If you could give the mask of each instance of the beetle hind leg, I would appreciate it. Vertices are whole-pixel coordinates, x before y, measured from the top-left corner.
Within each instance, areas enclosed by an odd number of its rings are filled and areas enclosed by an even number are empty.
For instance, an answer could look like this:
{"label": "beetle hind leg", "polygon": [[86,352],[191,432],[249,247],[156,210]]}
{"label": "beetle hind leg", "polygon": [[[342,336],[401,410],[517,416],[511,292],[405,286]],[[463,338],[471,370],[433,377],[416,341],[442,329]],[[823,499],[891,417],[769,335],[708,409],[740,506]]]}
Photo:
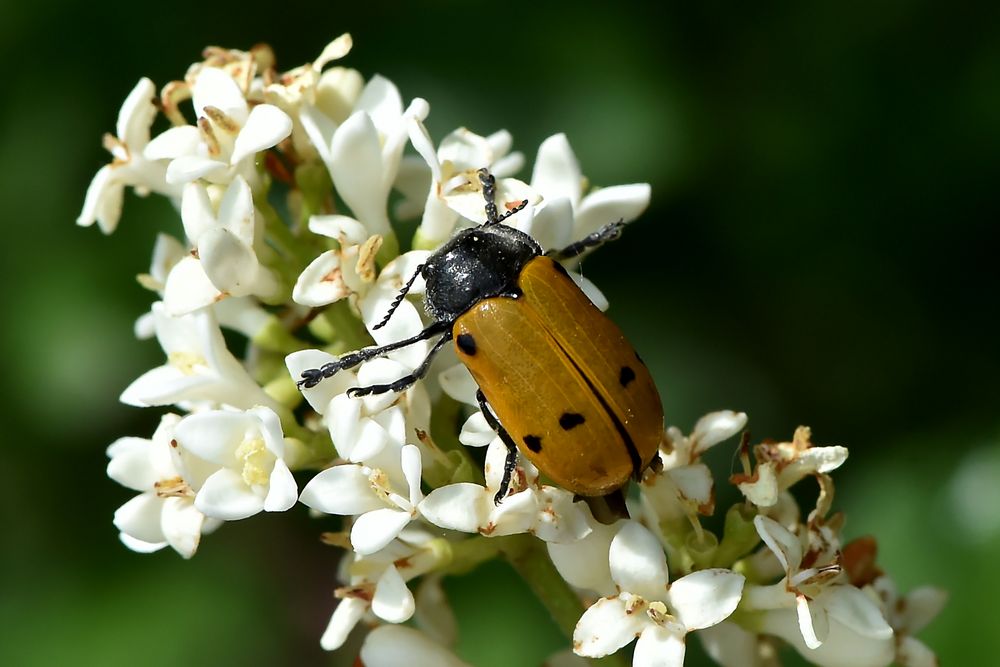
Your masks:
{"label": "beetle hind leg", "polygon": [[498,505],[508,494],[512,473],[516,466],[518,453],[516,444],[509,434],[492,412],[481,389],[477,389],[477,398],[481,410],[488,424],[499,436],[507,449],[507,454],[500,486],[494,497],[494,504]]}

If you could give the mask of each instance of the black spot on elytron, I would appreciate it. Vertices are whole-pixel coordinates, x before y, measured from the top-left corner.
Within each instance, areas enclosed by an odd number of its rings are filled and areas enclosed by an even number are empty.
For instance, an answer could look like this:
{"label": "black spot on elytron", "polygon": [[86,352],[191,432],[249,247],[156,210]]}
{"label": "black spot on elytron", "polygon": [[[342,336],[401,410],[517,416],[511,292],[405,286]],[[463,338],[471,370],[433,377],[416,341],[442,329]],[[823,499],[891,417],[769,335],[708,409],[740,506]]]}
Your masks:
{"label": "black spot on elytron", "polygon": [[619,381],[622,387],[626,387],[630,383],[635,380],[636,375],[632,368],[628,366],[623,366],[620,371]]}
{"label": "black spot on elytron", "polygon": [[477,348],[475,340],[471,334],[465,333],[458,335],[456,339],[457,345],[461,351],[467,355],[472,356],[476,354]]}
{"label": "black spot on elytron", "polygon": [[567,431],[585,422],[585,418],[581,414],[569,412],[564,412],[559,419],[559,423],[562,428]]}
{"label": "black spot on elytron", "polygon": [[571,279],[566,269],[561,263],[557,261],[553,261],[554,267],[558,273],[569,279]]}
{"label": "black spot on elytron", "polygon": [[536,453],[540,452],[542,448],[541,441],[541,437],[534,435],[526,435],[523,439],[525,444],[531,452]]}

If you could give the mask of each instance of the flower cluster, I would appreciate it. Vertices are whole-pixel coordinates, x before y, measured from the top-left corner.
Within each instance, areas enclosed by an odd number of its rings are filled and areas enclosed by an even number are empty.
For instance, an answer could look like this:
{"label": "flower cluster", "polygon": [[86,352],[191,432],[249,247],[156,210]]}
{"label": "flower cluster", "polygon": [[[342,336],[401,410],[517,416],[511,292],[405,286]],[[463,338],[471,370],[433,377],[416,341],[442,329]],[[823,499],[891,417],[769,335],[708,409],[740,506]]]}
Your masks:
{"label": "flower cluster", "polygon": [[[104,138],[113,159],[94,176],[77,223],[112,233],[120,222],[125,190],[167,196],[180,214],[179,234],[156,239],[150,271],[139,279],[157,297],[136,323],[137,337],[157,339],[166,361],[131,382],[121,401],[139,407],[172,406],[150,438],[124,437],[108,447],[108,476],[137,493],[113,517],[125,546],[144,553],[169,546],[187,559],[195,555],[202,537],[228,522],[303,505],[321,514],[342,516],[341,531],[324,533],[323,540],[348,551],[340,561],[341,589],[321,645],[336,650],[362,620],[369,626],[360,657],[366,666],[417,664],[462,665],[450,650],[457,626],[440,587],[441,578],[500,556],[552,595],[540,601],[552,610],[577,656],[600,658],[634,643],[632,665],[681,665],[692,632],[721,665],[773,665],[784,642],[818,665],[931,665],[935,656],[913,636],[943,604],[943,593],[926,587],[903,598],[876,564],[873,539],[842,543],[843,516],[832,512],[832,472],[847,460],[845,447],[813,447],[809,430],[801,427],[789,443],[741,444],[743,471],[730,479],[744,498],[724,512],[719,536],[702,524],[717,513],[713,475],[700,457],[745,429],[747,415],[725,410],[702,417],[689,435],[667,427],[655,460],[628,497],[628,518],[596,520],[589,503],[548,482],[528,460],[518,460],[507,496],[495,504],[508,450],[481,411],[472,375],[445,349],[422,380],[400,391],[354,397],[348,389],[392,382],[418,369],[431,349],[421,340],[299,390],[301,372],[335,362],[343,352],[414,337],[431,321],[418,302],[426,287],[415,269],[456,231],[486,220],[480,168],[495,175],[496,204],[514,212],[503,222],[533,236],[544,250],[566,247],[614,221],[632,222],[649,204],[648,184],[590,187],[564,134],[541,143],[528,182],[517,178],[526,161],[504,129],[483,137],[460,127],[435,144],[424,124],[431,107],[420,97],[405,103],[393,82],[336,64],[351,52],[351,38],[343,34],[310,63],[282,73],[266,45],[247,52],[210,47],[183,77],[158,89],[147,79],[140,80],[121,107],[115,135]],[[803,517],[789,489],[807,478],[818,482],[817,504]],[[603,310],[608,301],[578,270],[576,256],[562,263],[585,294]],[[417,222],[412,239],[397,236],[406,220]],[[241,340],[239,356],[226,342]]]}

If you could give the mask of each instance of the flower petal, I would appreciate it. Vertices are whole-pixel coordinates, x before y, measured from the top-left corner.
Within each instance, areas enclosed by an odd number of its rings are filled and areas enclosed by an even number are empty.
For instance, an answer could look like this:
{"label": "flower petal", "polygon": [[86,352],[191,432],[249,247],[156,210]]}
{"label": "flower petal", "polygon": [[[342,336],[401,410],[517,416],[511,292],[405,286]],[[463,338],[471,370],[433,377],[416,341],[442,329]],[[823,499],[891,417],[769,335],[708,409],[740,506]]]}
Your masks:
{"label": "flower petal", "polygon": [[576,271],[568,271],[569,275],[577,285],[597,308],[602,311],[606,311],[609,306],[608,300],[594,283]]}
{"label": "flower petal", "polygon": [[268,492],[264,502],[264,510],[270,512],[279,512],[288,510],[295,504],[298,494],[297,486],[293,476],[284,460],[279,458],[275,462],[269,477]]}
{"label": "flower petal", "polygon": [[234,453],[244,440],[249,431],[259,428],[257,421],[248,413],[220,410],[212,410],[188,415],[177,424],[175,432],[176,440],[182,447],[203,459],[226,467],[238,467],[240,463]]}
{"label": "flower petal", "polygon": [[481,411],[477,411],[470,416],[464,423],[459,436],[459,441],[464,445],[468,447],[482,447],[488,445],[497,437],[495,431],[490,427]]}
{"label": "flower petal", "polygon": [[219,161],[195,155],[183,155],[171,161],[167,168],[166,175],[166,182],[170,184],[183,184],[201,178],[212,178],[221,176],[226,171],[227,165]]}
{"label": "flower petal", "polygon": [[235,141],[230,163],[235,164],[245,158],[257,152],[274,146],[291,134],[292,122],[289,116],[276,106],[269,104],[260,104],[253,108]]}
{"label": "flower petal", "polygon": [[350,632],[356,625],[369,606],[365,601],[358,598],[347,598],[340,601],[335,609],[327,626],[320,640],[321,647],[325,650],[332,651],[342,646]]}
{"label": "flower petal", "polygon": [[668,575],[666,559],[662,546],[655,536],[642,525],[634,521],[629,521],[624,524],[611,542],[609,554],[609,560],[612,578],[622,590],[641,596],[647,600],[664,600],[667,594]]}
{"label": "flower petal", "polygon": [[484,487],[470,483],[458,483],[444,486],[434,490],[422,501],[419,507],[421,513],[426,520],[442,528],[472,533],[478,532],[481,526],[485,526],[488,522],[491,510],[492,500]]}
{"label": "flower petal", "polygon": [[[303,395],[314,410],[321,414],[325,414],[332,398],[342,394],[349,387],[354,385],[355,378],[354,374],[348,371],[343,371],[330,378],[325,379],[314,387],[301,389]],[[303,370],[319,368],[327,363],[336,361],[336,357],[320,350],[302,350],[287,355],[285,359],[286,366],[293,380],[300,381]]]}
{"label": "flower petal", "polygon": [[222,69],[214,67],[204,67],[199,70],[191,91],[192,95],[192,102],[197,116],[201,117],[205,116],[205,106],[212,106],[222,111],[241,124],[245,120],[247,104],[242,91],[232,76]]}
{"label": "flower petal", "polygon": [[391,233],[386,211],[386,193],[381,186],[383,169],[380,143],[376,128],[370,116],[365,111],[356,111],[335,131],[331,145],[331,174],[338,193],[348,205],[356,218],[364,224],[370,233],[386,235]]}
{"label": "flower petal", "polygon": [[164,536],[172,548],[185,558],[191,558],[196,551],[199,544],[205,517],[194,505],[189,498],[167,498],[164,502],[161,523]]}
{"label": "flower petal", "polygon": [[421,480],[421,456],[419,448],[414,445],[406,445],[402,448],[401,455],[401,464],[403,472],[408,484],[409,496],[409,502],[415,506],[424,498],[420,488]]}
{"label": "flower petal", "polygon": [[726,569],[717,568],[698,571],[687,575],[676,581],[670,586],[669,597],[669,605],[681,623],[689,630],[695,630],[713,626],[728,617],[736,608],[740,601],[745,580],[744,576]]}
{"label": "flower petal", "polygon": [[401,623],[406,621],[414,614],[415,604],[413,596],[397,569],[394,565],[390,565],[379,579],[377,583],[372,601],[372,612],[380,618],[391,623]]}
{"label": "flower petal", "polygon": [[700,418],[695,425],[690,437],[691,442],[692,456],[697,456],[715,445],[728,439],[741,431],[747,423],[747,414],[740,412],[735,412],[731,410],[724,410],[707,414]]}
{"label": "flower petal", "polygon": [[683,667],[686,647],[684,635],[673,631],[667,627],[651,624],[644,629],[638,640],[634,650],[632,667]]}
{"label": "flower petal", "polygon": [[360,515],[386,506],[373,492],[369,474],[362,466],[348,464],[336,466],[322,471],[316,475],[306,484],[299,498],[301,502],[311,508],[328,514],[347,515]]}
{"label": "flower petal", "polygon": [[390,543],[409,523],[412,517],[409,512],[388,508],[374,510],[361,515],[354,523],[351,533],[351,542],[356,552],[362,555],[369,555],[378,551]]}
{"label": "flower petal", "polygon": [[796,596],[796,611],[800,633],[805,644],[810,649],[817,649],[827,637],[829,632],[829,624],[826,612],[817,604],[810,605],[808,599],[802,594]]}
{"label": "flower petal", "polygon": [[787,574],[798,570],[802,560],[802,547],[798,537],[769,517],[759,515],[754,518],[754,523],[758,533],[781,563],[783,568]]}
{"label": "flower petal", "polygon": [[397,625],[383,625],[372,630],[366,638],[360,652],[360,662],[367,667],[398,667],[402,665],[409,667],[469,667],[445,648],[437,644],[413,628]]}
{"label": "flower petal", "polygon": [[531,185],[548,200],[567,199],[574,209],[578,206],[582,192],[583,178],[578,161],[572,150],[565,134],[560,133],[546,138],[539,147],[531,179]]}
{"label": "flower petal", "polygon": [[190,125],[183,125],[169,128],[150,141],[143,150],[143,157],[148,160],[175,159],[183,155],[194,154],[201,138],[197,127]]}
{"label": "flower petal", "polygon": [[932,650],[916,638],[909,636],[903,636],[900,639],[897,651],[896,660],[903,667],[938,667],[939,663],[935,654]]}
{"label": "flower petal", "polygon": [[154,103],[156,96],[156,88],[152,81],[146,77],[142,77],[126,98],[120,110],[116,125],[116,136],[132,151],[140,150],[149,141],[149,130],[158,111]]}
{"label": "flower petal", "polygon": [[639,636],[649,621],[648,617],[644,614],[629,613],[623,600],[618,597],[601,599],[587,609],[576,625],[573,636],[573,647],[576,654],[586,657],[599,658],[615,652]]}
{"label": "flower petal", "polygon": [[260,295],[266,299],[274,296],[278,287],[277,281],[269,270],[262,267],[253,249],[224,227],[206,231],[199,240],[199,251],[202,267],[212,284],[220,291],[231,296],[239,296]]}
{"label": "flower petal", "polygon": [[562,577],[570,584],[578,588],[588,589],[600,594],[608,594],[614,591],[615,586],[612,579],[608,555],[611,542],[625,521],[619,521],[612,525],[606,525],[591,521],[592,532],[577,542],[569,543],[550,543],[546,545],[551,559]]}
{"label": "flower petal", "polygon": [[478,406],[476,395],[478,387],[469,370],[464,364],[457,364],[440,373],[438,379],[442,389],[447,395],[456,400],[474,406]]}
{"label": "flower petal", "polygon": [[892,629],[885,620],[879,607],[874,600],[858,588],[848,585],[833,585],[828,587],[816,598],[815,603],[823,606],[828,614],[856,634],[883,640],[892,636]]}
{"label": "flower petal", "polygon": [[622,220],[627,223],[638,217],[649,206],[651,191],[650,185],[645,183],[613,186],[599,189],[587,195],[576,209],[574,238],[582,238],[596,231],[608,223]]}
{"label": "flower petal", "polygon": [[144,493],[134,497],[117,509],[114,515],[114,524],[119,530],[133,538],[144,542],[158,544],[166,541],[161,526],[161,514],[163,506],[163,500],[152,493]]}
{"label": "flower petal", "polygon": [[243,480],[242,476],[234,470],[227,468],[221,468],[206,479],[195,499],[195,506],[207,516],[228,521],[244,519],[259,513],[264,507],[264,501]]}
{"label": "flower petal", "polygon": [[107,474],[111,479],[128,488],[138,491],[151,491],[159,476],[150,461],[150,450],[152,443],[148,440],[135,437],[123,437],[115,441],[108,449],[108,453],[111,458],[107,467]]}

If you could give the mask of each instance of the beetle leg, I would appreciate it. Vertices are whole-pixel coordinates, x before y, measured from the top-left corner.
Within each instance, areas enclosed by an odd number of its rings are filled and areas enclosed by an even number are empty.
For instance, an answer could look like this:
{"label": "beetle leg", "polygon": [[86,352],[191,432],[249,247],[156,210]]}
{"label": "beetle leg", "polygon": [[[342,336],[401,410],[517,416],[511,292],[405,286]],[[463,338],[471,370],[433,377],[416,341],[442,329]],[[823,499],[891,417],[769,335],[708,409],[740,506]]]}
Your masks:
{"label": "beetle leg", "polygon": [[516,444],[503,426],[492,412],[481,389],[477,389],[477,398],[481,410],[488,424],[499,436],[507,448],[507,454],[500,486],[494,497],[494,502],[497,506],[506,496],[509,490],[510,480],[517,461],[518,450]]}
{"label": "beetle leg", "polygon": [[605,225],[595,232],[590,234],[581,240],[571,244],[560,250],[550,250],[544,254],[559,260],[569,259],[578,256],[589,249],[597,247],[607,242],[615,240],[620,237],[625,224],[622,220]]}
{"label": "beetle leg", "polygon": [[[388,353],[445,332],[452,326],[452,322],[436,322],[426,328],[417,335],[379,347],[371,347],[343,355],[336,361],[325,364],[320,367],[303,371],[297,384],[299,388],[310,388],[315,386],[324,379],[331,377],[341,370],[354,367],[363,362],[378,357],[384,356]],[[451,338],[449,334],[446,338]]]}
{"label": "beetle leg", "polygon": [[352,397],[381,394],[389,392],[401,392],[413,385],[416,381],[422,378],[427,372],[434,358],[443,346],[453,336],[448,332],[437,341],[423,361],[413,372],[398,379],[391,383],[371,385],[366,387],[354,387],[347,390],[347,396]]}

